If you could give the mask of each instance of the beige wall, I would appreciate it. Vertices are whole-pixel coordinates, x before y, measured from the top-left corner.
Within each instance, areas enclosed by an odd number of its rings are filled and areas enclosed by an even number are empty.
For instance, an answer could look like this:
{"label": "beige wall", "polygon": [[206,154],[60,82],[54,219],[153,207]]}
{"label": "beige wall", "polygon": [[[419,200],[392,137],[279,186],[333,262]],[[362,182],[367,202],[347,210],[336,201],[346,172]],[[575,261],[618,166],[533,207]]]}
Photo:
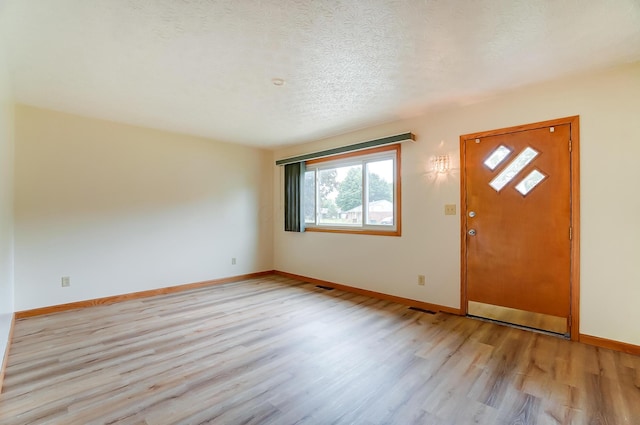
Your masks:
{"label": "beige wall", "polygon": [[[460,268],[459,216],[444,216],[443,205],[451,202],[459,205],[459,135],[574,115],[581,115],[581,206],[582,210],[581,303],[581,333],[640,345],[640,269],[637,265],[640,233],[637,216],[640,206],[638,187],[640,180],[640,62],[608,71],[520,89],[477,104],[462,106],[313,143],[279,150],[273,155],[276,159],[409,131],[417,134],[418,142],[402,144],[403,234],[402,238],[314,233],[297,234],[283,232],[282,187],[281,169],[275,168],[275,204],[274,263],[275,269],[381,292],[457,308],[460,296]],[[430,157],[449,153],[456,168],[447,176],[437,178],[430,171]],[[417,274],[426,274],[427,285],[423,287],[417,285]]]}
{"label": "beige wall", "polygon": [[[251,148],[222,144],[202,139],[102,121],[23,106],[16,107],[15,310],[19,310],[271,269],[276,269],[452,307],[459,307],[459,216],[443,216],[443,205],[459,202],[458,136],[463,134],[573,115],[581,115],[582,210],[581,333],[640,345],[640,308],[640,270],[636,267],[640,229],[635,216],[640,207],[636,186],[640,176],[636,160],[640,153],[640,63],[603,72],[521,89],[472,105],[461,106],[309,144],[279,150],[273,154]],[[297,234],[282,232],[282,176],[273,159],[408,131],[416,133],[419,142],[403,144],[403,234],[402,238],[311,233]],[[3,200],[2,232],[11,233],[11,185],[4,180],[0,185]],[[436,177],[430,170],[430,157],[449,153],[454,163],[450,175]],[[0,112],[9,132],[0,134],[0,153],[12,152],[10,105]],[[11,244],[3,242],[0,272],[11,282]],[[0,96],[9,100],[7,78],[0,75]],[[60,288],[60,276],[71,276],[71,288]],[[427,275],[427,286],[417,286],[417,274]],[[13,285],[0,283],[2,295],[13,292]],[[12,311],[11,301],[0,301],[5,311]],[[231,266],[231,257],[239,258],[237,266]]]}
{"label": "beige wall", "polygon": [[14,152],[13,129],[14,125],[13,112],[13,102],[11,94],[9,76],[2,45],[0,42],[0,364],[4,357],[5,347],[6,349],[13,308],[14,289],[13,278],[13,184],[14,160]]}
{"label": "beige wall", "polygon": [[[270,153],[257,149],[82,117],[19,105],[16,109],[15,260],[15,311],[268,270],[272,269],[272,190]],[[71,276],[71,287],[61,288],[61,276]],[[231,265],[231,257],[237,258],[237,265]]]}

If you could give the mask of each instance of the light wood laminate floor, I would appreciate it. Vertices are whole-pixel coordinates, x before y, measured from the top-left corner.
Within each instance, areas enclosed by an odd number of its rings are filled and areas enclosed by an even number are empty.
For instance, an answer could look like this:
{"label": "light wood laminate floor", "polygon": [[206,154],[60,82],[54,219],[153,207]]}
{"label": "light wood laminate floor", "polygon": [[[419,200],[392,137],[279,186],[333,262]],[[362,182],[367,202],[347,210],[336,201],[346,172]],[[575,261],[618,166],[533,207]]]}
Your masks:
{"label": "light wood laminate floor", "polygon": [[10,353],[4,391],[0,398],[0,423],[4,425],[23,424],[297,424],[491,424],[587,424],[640,425],[640,357],[607,350],[490,323],[441,313],[435,315],[411,310],[405,306],[336,290],[328,291],[280,276],[268,277],[173,294],[18,320]]}

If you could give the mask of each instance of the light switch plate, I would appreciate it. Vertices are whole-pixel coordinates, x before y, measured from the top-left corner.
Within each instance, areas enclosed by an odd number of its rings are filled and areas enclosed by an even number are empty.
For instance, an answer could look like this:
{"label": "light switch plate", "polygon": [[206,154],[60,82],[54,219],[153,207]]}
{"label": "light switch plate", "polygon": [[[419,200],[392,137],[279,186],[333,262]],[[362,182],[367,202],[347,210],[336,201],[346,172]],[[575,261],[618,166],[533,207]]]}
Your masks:
{"label": "light switch plate", "polygon": [[456,205],[454,204],[445,204],[444,211],[445,211],[445,215],[456,215]]}

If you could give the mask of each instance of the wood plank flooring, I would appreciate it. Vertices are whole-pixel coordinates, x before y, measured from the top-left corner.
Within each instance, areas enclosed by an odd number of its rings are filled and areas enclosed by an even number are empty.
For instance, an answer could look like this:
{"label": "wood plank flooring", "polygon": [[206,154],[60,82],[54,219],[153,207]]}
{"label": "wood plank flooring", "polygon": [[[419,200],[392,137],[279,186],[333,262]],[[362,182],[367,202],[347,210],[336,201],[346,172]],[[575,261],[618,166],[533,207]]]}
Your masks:
{"label": "wood plank flooring", "polygon": [[453,424],[583,424],[640,425],[640,357],[489,323],[441,313],[434,315],[412,310],[405,306],[336,290],[328,291],[278,275],[267,277],[162,296],[18,320],[7,366],[4,391],[0,398],[0,423],[4,425],[25,424],[366,424]]}

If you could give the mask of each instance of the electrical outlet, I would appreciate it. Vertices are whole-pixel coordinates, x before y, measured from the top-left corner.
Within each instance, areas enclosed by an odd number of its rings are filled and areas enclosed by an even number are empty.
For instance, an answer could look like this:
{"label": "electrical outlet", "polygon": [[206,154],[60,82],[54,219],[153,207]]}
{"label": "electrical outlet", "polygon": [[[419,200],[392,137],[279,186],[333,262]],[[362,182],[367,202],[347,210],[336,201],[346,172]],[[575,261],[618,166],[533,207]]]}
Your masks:
{"label": "electrical outlet", "polygon": [[456,205],[454,204],[445,204],[444,211],[445,211],[445,215],[456,215]]}
{"label": "electrical outlet", "polygon": [[70,278],[69,276],[65,276],[61,278],[61,286],[64,287],[69,287],[70,285]]}
{"label": "electrical outlet", "polygon": [[418,275],[418,285],[423,286],[425,286],[426,282],[426,278],[425,275]]}
{"label": "electrical outlet", "polygon": [[231,263],[232,265],[236,265],[236,259],[235,257],[231,259]]}

